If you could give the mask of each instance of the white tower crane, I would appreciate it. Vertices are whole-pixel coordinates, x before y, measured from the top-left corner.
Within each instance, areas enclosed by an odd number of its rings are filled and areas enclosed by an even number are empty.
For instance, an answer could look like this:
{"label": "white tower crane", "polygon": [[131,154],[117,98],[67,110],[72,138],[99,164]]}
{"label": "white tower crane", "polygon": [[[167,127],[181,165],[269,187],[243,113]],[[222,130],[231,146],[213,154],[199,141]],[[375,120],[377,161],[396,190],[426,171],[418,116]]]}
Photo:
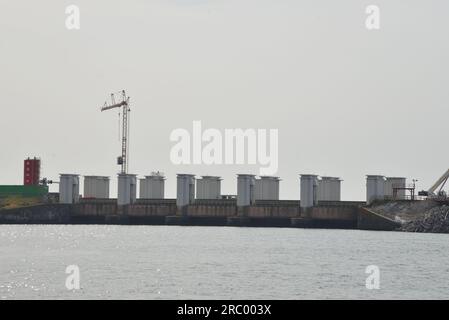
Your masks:
{"label": "white tower crane", "polygon": [[128,148],[129,144],[129,112],[131,111],[130,106],[130,98],[126,94],[124,89],[121,93],[121,101],[116,103],[115,99],[115,95],[111,94],[111,103],[109,106],[106,101],[104,105],[101,109],[102,112],[108,110],[118,108],[122,108],[122,124],[121,155],[117,159],[117,164],[121,166],[121,173],[125,175],[128,171],[128,156],[129,152]]}

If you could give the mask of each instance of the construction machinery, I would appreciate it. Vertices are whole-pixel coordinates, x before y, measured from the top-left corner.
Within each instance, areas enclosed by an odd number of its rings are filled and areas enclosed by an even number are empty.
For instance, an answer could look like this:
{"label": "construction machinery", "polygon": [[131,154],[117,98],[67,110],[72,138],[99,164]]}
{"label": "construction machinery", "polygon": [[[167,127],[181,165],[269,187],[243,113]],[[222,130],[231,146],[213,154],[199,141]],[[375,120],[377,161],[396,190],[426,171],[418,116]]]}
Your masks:
{"label": "construction machinery", "polygon": [[[130,106],[130,97],[126,95],[125,90],[120,92],[120,101],[116,103],[115,95],[113,92],[111,95],[111,104],[105,103],[101,110],[102,112],[107,110],[116,109],[121,109],[122,130],[121,139],[121,155],[117,157],[117,164],[121,166],[121,173],[125,175],[128,171],[129,155],[129,112],[131,111]],[[119,112],[119,122],[120,120],[120,110]]]}
{"label": "construction machinery", "polygon": [[443,189],[449,178],[449,168],[432,186],[431,188],[426,191],[424,190],[417,193],[421,196],[426,196],[430,198],[437,199],[447,199],[447,194]]}

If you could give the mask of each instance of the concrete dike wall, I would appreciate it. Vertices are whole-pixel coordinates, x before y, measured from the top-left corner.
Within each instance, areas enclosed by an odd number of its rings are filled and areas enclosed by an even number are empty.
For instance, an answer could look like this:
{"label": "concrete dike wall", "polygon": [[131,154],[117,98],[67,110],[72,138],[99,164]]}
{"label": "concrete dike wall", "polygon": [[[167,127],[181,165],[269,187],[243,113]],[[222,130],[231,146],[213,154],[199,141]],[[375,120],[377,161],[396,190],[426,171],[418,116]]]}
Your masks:
{"label": "concrete dike wall", "polygon": [[115,199],[84,200],[79,203],[71,205],[63,204],[50,204],[4,210],[0,210],[0,224],[118,224],[141,225],[189,225],[271,227],[328,228],[360,229],[373,230],[392,230],[397,228],[397,224],[382,216],[368,211],[362,207],[363,202],[322,202],[314,207],[301,210],[299,201],[280,200],[272,201],[258,201],[252,206],[238,208],[235,199],[217,200],[197,200],[184,208],[178,208],[175,199],[147,200],[138,200],[134,204],[125,206],[118,206]]}
{"label": "concrete dike wall", "polygon": [[[322,228],[331,228],[354,229],[358,229],[357,221],[360,207],[362,206],[358,203],[353,203],[339,202],[341,203],[319,204],[319,205],[306,210],[302,213],[301,218],[308,221],[309,227]],[[295,223],[305,223],[300,220]]]}
{"label": "concrete dike wall", "polygon": [[357,224],[359,229],[364,230],[373,230],[386,231],[390,231],[398,229],[402,224],[389,218],[385,216],[372,211],[370,209],[362,207],[359,211]]}
{"label": "concrete dike wall", "polygon": [[65,224],[71,222],[71,209],[70,205],[56,204],[50,204],[48,205],[45,204],[33,206],[3,210],[0,210],[0,224]]}

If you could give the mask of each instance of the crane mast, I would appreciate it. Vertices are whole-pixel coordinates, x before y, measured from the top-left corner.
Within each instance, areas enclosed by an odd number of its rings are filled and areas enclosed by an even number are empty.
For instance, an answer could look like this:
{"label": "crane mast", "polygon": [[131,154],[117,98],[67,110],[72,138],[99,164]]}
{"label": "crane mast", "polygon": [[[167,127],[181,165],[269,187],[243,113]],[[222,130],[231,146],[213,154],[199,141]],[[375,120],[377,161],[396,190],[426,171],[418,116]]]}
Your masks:
{"label": "crane mast", "polygon": [[130,98],[126,94],[124,89],[121,93],[121,102],[116,103],[114,94],[111,94],[111,104],[107,104],[107,101],[101,109],[102,112],[113,109],[122,108],[122,128],[121,151],[121,155],[117,159],[117,164],[121,166],[121,173],[125,175],[128,171],[129,141],[129,122],[130,102]]}

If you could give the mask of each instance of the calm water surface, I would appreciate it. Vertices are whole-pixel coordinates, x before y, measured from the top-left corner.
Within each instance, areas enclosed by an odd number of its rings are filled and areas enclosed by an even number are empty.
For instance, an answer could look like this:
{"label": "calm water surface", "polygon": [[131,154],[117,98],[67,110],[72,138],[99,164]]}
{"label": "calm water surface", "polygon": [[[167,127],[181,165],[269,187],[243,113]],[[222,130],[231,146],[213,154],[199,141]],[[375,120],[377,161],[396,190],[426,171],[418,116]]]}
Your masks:
{"label": "calm water surface", "polygon": [[[0,225],[0,299],[253,299],[407,299],[449,299],[449,235],[359,231],[355,230],[323,230],[301,229],[203,227],[151,226],[56,226]],[[81,271],[80,290],[70,291],[65,287],[67,265],[77,265]],[[366,276],[365,267],[376,264],[380,269],[380,290],[368,290],[365,286]]]}

